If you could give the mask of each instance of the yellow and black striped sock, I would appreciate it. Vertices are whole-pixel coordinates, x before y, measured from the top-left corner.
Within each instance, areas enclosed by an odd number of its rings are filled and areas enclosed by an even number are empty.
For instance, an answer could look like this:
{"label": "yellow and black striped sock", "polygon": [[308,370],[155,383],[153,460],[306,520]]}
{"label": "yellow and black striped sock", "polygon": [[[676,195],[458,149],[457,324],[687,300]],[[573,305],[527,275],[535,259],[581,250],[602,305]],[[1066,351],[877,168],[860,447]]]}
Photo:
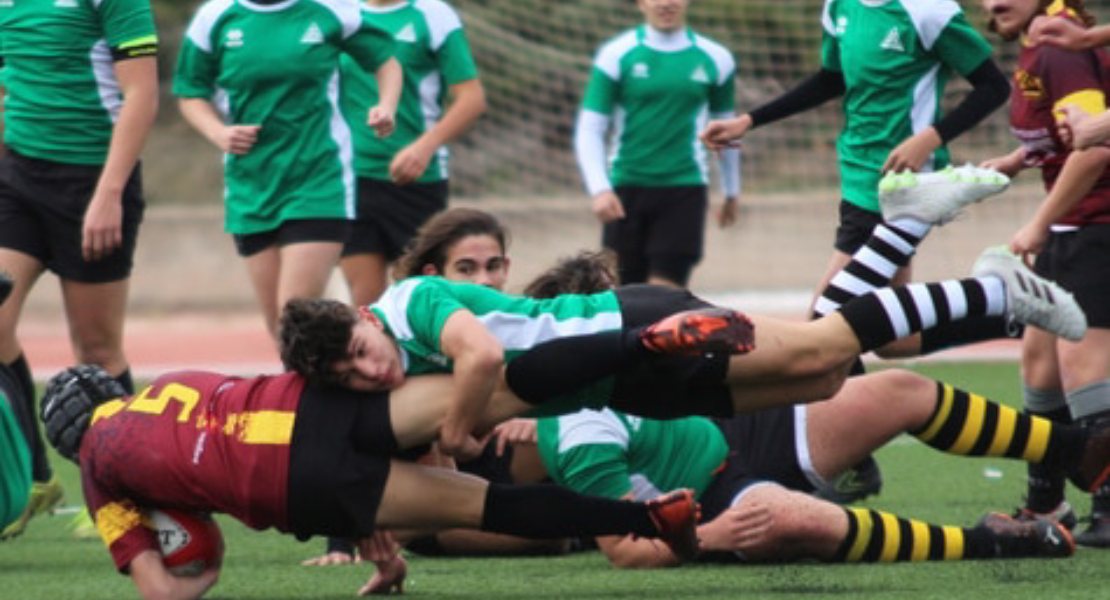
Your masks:
{"label": "yellow and black striped sock", "polygon": [[862,508],[847,507],[848,531],[832,560],[834,562],[888,562],[954,560],[991,557],[995,555],[994,546],[988,534],[980,530],[949,526],[939,526],[912,519],[905,519],[889,513]]}
{"label": "yellow and black striped sock", "polygon": [[1080,428],[1056,423],[1043,418],[1021,412],[943,383],[937,382],[937,405],[928,422],[921,428],[910,433],[928,445],[948,453],[971,456],[1009,457],[1032,463],[1059,464],[1067,460],[1076,460],[1085,443],[1086,435]]}

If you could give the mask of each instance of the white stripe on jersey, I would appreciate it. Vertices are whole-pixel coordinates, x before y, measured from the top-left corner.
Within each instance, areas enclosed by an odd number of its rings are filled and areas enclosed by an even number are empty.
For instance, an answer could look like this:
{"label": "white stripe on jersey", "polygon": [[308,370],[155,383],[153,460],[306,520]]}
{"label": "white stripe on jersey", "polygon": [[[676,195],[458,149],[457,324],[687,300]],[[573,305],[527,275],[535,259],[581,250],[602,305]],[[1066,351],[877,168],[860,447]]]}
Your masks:
{"label": "white stripe on jersey", "polygon": [[90,49],[89,58],[101,103],[114,124],[117,119],[122,106],[122,100],[120,86],[114,70],[114,64],[109,47],[106,40],[101,39]]}
{"label": "white stripe on jersey", "polygon": [[545,341],[553,339],[621,329],[622,321],[619,311],[601,313],[589,318],[577,317],[558,320],[551,314],[541,314],[537,316],[498,312],[492,312],[476,316],[483,324],[500,342],[505,350],[527,350]]}

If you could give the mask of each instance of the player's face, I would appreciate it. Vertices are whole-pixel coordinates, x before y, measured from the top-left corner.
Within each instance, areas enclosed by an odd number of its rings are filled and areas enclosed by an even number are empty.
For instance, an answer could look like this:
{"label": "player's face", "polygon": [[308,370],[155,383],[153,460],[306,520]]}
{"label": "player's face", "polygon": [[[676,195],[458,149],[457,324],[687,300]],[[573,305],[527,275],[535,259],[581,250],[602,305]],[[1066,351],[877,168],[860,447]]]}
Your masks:
{"label": "player's face", "polygon": [[404,381],[404,373],[396,343],[382,330],[380,323],[362,319],[353,329],[348,354],[350,358],[336,362],[333,368],[342,386],[361,391],[383,391],[398,388]]}
{"label": "player's face", "polygon": [[657,29],[664,31],[671,31],[684,27],[689,0],[637,0],[638,5],[648,24]]}
{"label": "player's face", "polygon": [[[487,235],[475,235],[462,238],[449,248],[442,276],[451,281],[466,281],[485,286],[501,291],[506,285],[509,266],[509,260],[505,255],[500,243],[494,237]],[[433,267],[429,266],[432,275],[438,274]]]}
{"label": "player's face", "polygon": [[1010,41],[1017,39],[1027,28],[1032,20],[1038,13],[1040,3],[1039,0],[982,0],[982,6],[984,10],[990,17],[990,28],[1005,40]]}

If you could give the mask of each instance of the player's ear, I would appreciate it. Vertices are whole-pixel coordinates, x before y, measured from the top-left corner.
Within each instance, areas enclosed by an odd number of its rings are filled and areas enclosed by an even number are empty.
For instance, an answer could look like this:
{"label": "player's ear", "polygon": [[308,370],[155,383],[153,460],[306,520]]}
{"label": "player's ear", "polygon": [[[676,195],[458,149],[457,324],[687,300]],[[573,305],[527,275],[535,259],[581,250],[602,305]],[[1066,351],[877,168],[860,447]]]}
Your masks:
{"label": "player's ear", "polygon": [[422,274],[428,276],[440,276],[441,274],[435,266],[431,264],[425,264],[421,271]]}
{"label": "player's ear", "polygon": [[380,330],[384,330],[384,325],[378,315],[371,310],[368,306],[361,306],[358,310],[361,319],[373,325]]}

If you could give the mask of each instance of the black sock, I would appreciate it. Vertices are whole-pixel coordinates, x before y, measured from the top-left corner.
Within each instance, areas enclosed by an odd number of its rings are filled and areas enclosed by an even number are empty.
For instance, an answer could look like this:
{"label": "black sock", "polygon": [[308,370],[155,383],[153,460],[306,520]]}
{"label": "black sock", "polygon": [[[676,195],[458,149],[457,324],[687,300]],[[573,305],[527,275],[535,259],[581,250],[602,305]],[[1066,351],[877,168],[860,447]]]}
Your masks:
{"label": "black sock", "polygon": [[[1066,475],[1065,470],[1056,460],[1040,464],[1029,464],[1027,471],[1028,475],[1026,508],[1039,513],[1047,513],[1055,509],[1065,498]],[[1029,415],[1039,416],[1056,423],[1067,424],[1072,421],[1067,406],[1044,413],[1026,411]]]}
{"label": "black sock", "polygon": [[1024,324],[1009,319],[1003,316],[969,318],[958,322],[938,324],[935,328],[923,330],[921,337],[921,354],[925,355],[949,348],[962,346],[973,343],[998,339],[1020,338],[1024,330]]}
{"label": "black sock", "polygon": [[36,407],[36,388],[25,355],[21,354],[18,358],[7,366],[10,371],[23,391],[23,395],[20,400],[24,403],[24,409],[30,417],[29,430],[25,431],[28,445],[31,451],[32,465],[32,479],[37,482],[47,482],[54,476],[47,457],[45,443],[40,432]]}
{"label": "black sock", "polygon": [[134,385],[130,369],[128,368],[114,378],[124,389],[129,395],[135,393]]}
{"label": "black sock", "polygon": [[648,354],[640,342],[636,330],[614,330],[595,334],[558,338],[544,342],[513,358],[508,362],[505,375],[508,386],[521,399],[531,404],[541,404],[557,397],[569,394],[629,367]]}
{"label": "black sock", "polygon": [[581,495],[560,486],[543,484],[527,485],[511,485],[489,484],[481,527],[485,531],[538,539],[555,539],[567,537],[635,534],[643,537],[658,538],[658,531],[651,519],[645,504],[636,502]]}

